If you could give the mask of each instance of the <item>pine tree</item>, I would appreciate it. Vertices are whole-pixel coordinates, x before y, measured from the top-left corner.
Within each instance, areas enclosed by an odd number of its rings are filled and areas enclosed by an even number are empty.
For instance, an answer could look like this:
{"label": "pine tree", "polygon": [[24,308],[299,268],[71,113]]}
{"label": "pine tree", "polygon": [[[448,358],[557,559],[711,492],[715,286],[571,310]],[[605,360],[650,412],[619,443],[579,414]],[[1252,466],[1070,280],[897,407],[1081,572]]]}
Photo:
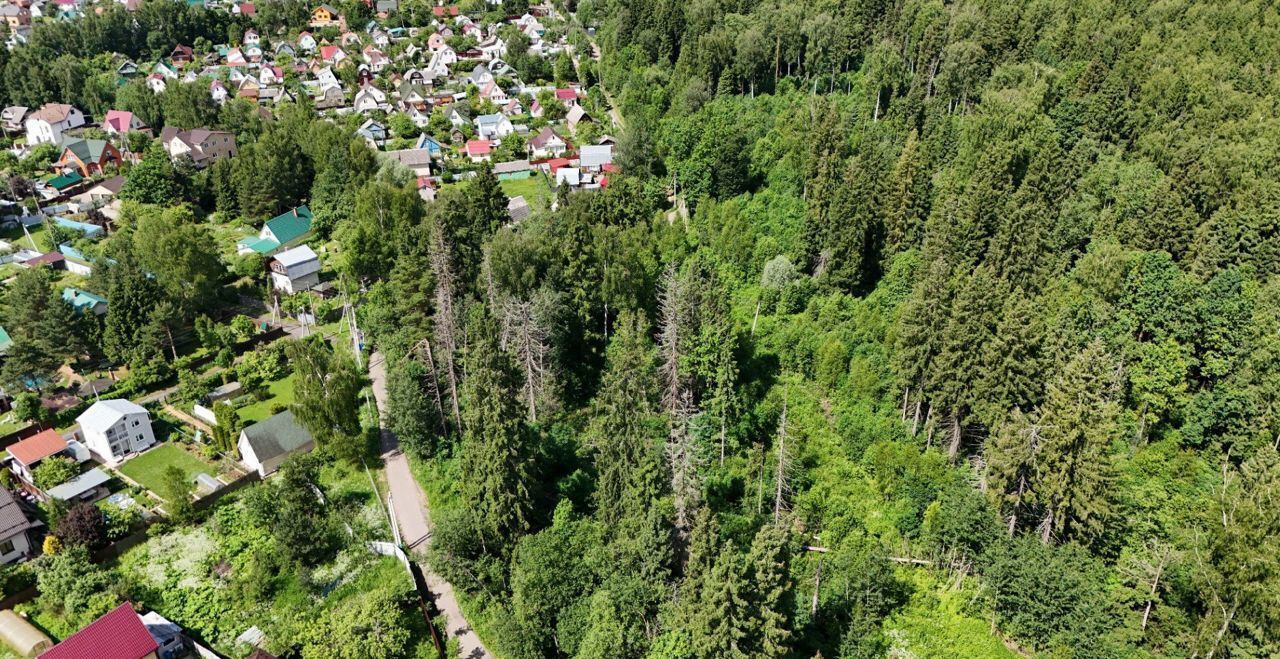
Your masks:
{"label": "pine tree", "polygon": [[1035,463],[1042,441],[1042,429],[1035,419],[1026,415],[1019,409],[1014,409],[1007,418],[988,437],[985,454],[986,471],[985,475],[986,491],[994,506],[1006,523],[1008,534],[1012,536],[1027,513],[1026,508],[1033,483]]}
{"label": "pine tree", "polygon": [[893,359],[895,371],[902,386],[910,392],[914,391],[917,400],[924,400],[923,390],[925,382],[933,366],[933,361],[941,348],[942,332],[951,304],[952,292],[950,282],[949,267],[945,260],[937,259],[930,263],[927,271],[915,286],[911,296],[903,303],[899,312],[895,329]]}
{"label": "pine tree", "polygon": [[110,302],[104,320],[103,349],[108,357],[118,362],[126,362],[136,367],[161,354],[162,346],[159,342],[161,337],[148,333],[149,319],[162,294],[159,285],[142,269],[131,255],[125,255],[105,269],[106,296]]}
{"label": "pine tree", "polygon": [[507,210],[508,200],[490,166],[486,163],[480,169],[470,183],[468,191],[468,210],[472,218],[473,225],[481,231],[481,239],[483,243],[509,221]]}
{"label": "pine tree", "polygon": [[996,326],[1002,294],[998,284],[985,267],[980,267],[955,285],[956,292],[943,330],[939,349],[925,383],[932,403],[949,414],[950,438],[948,457],[954,461],[961,446],[962,428],[968,421],[969,412],[972,407],[974,386],[980,374],[980,351],[974,348],[990,342]]}
{"label": "pine tree", "polygon": [[61,293],[54,285],[48,269],[34,268],[19,273],[6,292],[0,315],[13,343],[0,371],[0,379],[15,391],[42,387],[52,378],[54,371],[66,361],[86,351],[88,347],[85,339],[87,319],[80,315],[62,299]]}
{"label": "pine tree", "polygon": [[529,528],[530,491],[532,480],[530,465],[532,453],[530,432],[525,425],[519,397],[521,385],[518,372],[508,355],[501,351],[497,343],[498,329],[492,319],[481,317],[474,320],[469,331],[472,342],[467,361],[467,377],[462,388],[463,416],[461,488],[484,539],[503,549],[511,547],[519,535]]}
{"label": "pine tree", "polygon": [[1038,303],[1017,290],[1005,297],[1000,319],[990,340],[976,346],[980,352],[980,363],[972,393],[975,417],[989,429],[997,428],[1013,408],[1032,409],[1042,401],[1044,366],[1043,347],[1045,330],[1042,315],[1036,312]]}

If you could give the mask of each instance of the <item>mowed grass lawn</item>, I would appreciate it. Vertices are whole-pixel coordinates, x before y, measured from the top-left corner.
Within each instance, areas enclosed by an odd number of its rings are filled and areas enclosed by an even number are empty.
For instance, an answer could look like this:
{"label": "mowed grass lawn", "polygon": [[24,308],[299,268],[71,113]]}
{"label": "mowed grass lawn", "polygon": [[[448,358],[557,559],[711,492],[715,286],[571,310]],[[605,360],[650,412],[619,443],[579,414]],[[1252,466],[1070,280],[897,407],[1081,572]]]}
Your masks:
{"label": "mowed grass lawn", "polygon": [[273,407],[279,406],[288,407],[294,402],[294,373],[289,376],[271,383],[268,387],[270,396],[264,400],[239,408],[237,411],[241,420],[248,424],[257,423],[271,416]]}
{"label": "mowed grass lawn", "polygon": [[504,193],[510,198],[518,196],[523,196],[533,210],[545,210],[549,207],[552,195],[552,190],[545,176],[540,172],[536,172],[525,179],[500,181],[500,185]]}
{"label": "mowed grass lawn", "polygon": [[190,482],[197,474],[202,472],[216,477],[217,471],[215,466],[204,461],[183,448],[170,443],[164,443],[127,461],[118,468],[121,473],[154,492],[158,492],[164,471],[170,466],[175,466],[181,470]]}

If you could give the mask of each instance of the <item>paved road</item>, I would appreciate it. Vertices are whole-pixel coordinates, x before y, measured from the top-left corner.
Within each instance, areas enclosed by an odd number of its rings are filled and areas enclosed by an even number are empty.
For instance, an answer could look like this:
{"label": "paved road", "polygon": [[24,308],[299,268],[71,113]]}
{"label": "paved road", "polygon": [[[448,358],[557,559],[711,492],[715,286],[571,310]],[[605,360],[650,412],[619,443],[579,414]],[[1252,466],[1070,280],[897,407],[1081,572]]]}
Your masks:
{"label": "paved road", "polygon": [[[486,649],[478,636],[465,620],[450,584],[430,570],[422,558],[431,539],[428,502],[423,491],[412,476],[407,458],[399,449],[398,440],[384,425],[381,434],[387,484],[391,494],[393,511],[403,540],[423,568],[428,587],[434,595],[436,606],[444,615],[447,638],[458,638],[461,656],[465,659],[492,659],[493,655]],[[379,410],[386,410],[386,378],[384,355],[375,352],[370,358],[369,371],[375,399]]]}

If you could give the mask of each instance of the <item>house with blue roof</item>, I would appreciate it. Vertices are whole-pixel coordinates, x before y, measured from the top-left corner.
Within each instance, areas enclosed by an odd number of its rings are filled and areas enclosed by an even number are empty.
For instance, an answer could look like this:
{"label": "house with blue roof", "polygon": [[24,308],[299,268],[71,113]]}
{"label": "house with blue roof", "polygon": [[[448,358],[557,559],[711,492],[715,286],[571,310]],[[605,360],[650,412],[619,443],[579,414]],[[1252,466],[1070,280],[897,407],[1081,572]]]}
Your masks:
{"label": "house with blue roof", "polygon": [[103,316],[107,311],[107,299],[103,297],[78,288],[66,287],[62,291],[63,300],[71,305],[78,314],[91,313],[96,316]]}
{"label": "house with blue roof", "polygon": [[312,226],[312,214],[307,206],[303,205],[273,218],[264,224],[258,236],[240,240],[237,245],[237,253],[242,254],[257,253],[266,256],[270,256],[298,241],[310,233]]}
{"label": "house with blue roof", "polygon": [[424,149],[429,152],[433,159],[442,158],[445,151],[444,146],[434,138],[426,134],[421,134],[415,143],[414,149]]}

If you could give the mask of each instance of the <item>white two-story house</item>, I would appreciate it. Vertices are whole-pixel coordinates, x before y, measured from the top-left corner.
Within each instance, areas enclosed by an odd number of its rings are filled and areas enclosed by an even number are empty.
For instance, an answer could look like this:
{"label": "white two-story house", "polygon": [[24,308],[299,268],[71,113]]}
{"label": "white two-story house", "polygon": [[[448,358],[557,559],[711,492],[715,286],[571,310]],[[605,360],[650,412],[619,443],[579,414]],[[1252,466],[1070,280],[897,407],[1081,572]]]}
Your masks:
{"label": "white two-story house", "polygon": [[48,103],[29,115],[25,121],[28,146],[47,143],[54,144],[59,142],[64,131],[85,125],[85,118],[82,112],[73,106],[66,104]]}
{"label": "white two-story house", "polygon": [[156,443],[147,409],[123,398],[97,401],[77,418],[87,447],[110,465],[115,465],[129,455],[145,450]]}
{"label": "white two-story house", "polygon": [[269,266],[273,286],[276,290],[291,294],[310,289],[320,283],[320,275],[321,265],[317,254],[306,244],[277,253],[271,260]]}

